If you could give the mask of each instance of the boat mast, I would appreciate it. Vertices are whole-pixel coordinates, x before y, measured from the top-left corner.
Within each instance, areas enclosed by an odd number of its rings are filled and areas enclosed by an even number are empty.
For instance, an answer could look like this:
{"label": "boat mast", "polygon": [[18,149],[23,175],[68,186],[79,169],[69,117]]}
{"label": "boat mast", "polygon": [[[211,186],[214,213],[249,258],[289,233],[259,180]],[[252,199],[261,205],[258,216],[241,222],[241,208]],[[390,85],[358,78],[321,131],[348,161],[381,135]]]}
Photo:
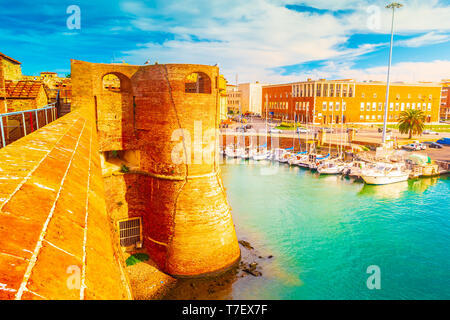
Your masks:
{"label": "boat mast", "polygon": [[[343,147],[343,98],[341,98],[341,126],[340,143],[340,158],[342,159],[344,145]],[[342,86],[340,89],[340,93],[342,96]]]}
{"label": "boat mast", "polygon": [[[305,145],[305,149],[307,152],[308,155],[310,152],[310,150],[308,150],[308,113],[306,109],[306,105],[305,107],[305,112],[306,132]],[[307,103],[303,101],[303,103],[304,103],[306,104]]]}
{"label": "boat mast", "polygon": [[266,146],[268,149],[268,125],[267,121],[268,111],[268,95],[266,92],[266,119],[265,123],[266,137]]}
{"label": "boat mast", "polygon": [[328,153],[331,154],[331,147],[332,139],[333,129],[334,113],[334,104],[332,107],[332,111],[331,126],[330,125],[331,129],[331,130],[329,142],[329,148]]}
{"label": "boat mast", "polygon": [[296,114],[294,111],[294,129],[293,134],[292,145],[293,149],[292,152],[294,152],[295,146],[294,148],[295,143],[295,139],[296,125]]}

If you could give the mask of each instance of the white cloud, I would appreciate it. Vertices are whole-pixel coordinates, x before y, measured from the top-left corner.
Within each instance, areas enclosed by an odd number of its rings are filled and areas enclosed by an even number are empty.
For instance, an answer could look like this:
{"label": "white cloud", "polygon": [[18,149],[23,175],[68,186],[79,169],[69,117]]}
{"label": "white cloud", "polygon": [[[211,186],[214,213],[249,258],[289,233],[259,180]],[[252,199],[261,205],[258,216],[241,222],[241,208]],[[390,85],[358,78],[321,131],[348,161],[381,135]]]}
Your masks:
{"label": "white cloud", "polygon": [[419,47],[425,45],[441,43],[446,42],[450,40],[450,35],[446,34],[441,34],[434,32],[430,32],[421,36],[415,37],[407,40],[397,41],[395,45],[409,47]]}
{"label": "white cloud", "polygon": [[[333,68],[337,72],[351,72],[351,60],[386,44],[364,44],[356,48],[340,49],[352,33],[390,32],[390,11],[382,7],[376,12],[379,16],[379,29],[367,29],[369,14],[366,10],[374,2],[350,0],[336,1],[314,0],[298,1],[298,3],[323,9],[336,10],[355,9],[352,13],[343,15],[325,14],[313,14],[290,10],[284,7],[285,4],[295,4],[295,1],[249,0],[244,2],[235,0],[223,1],[198,1],[191,0],[182,2],[174,1],[158,1],[151,6],[135,1],[122,2],[121,9],[134,16],[133,26],[143,31],[161,31],[175,34],[176,38],[160,44],[145,41],[135,50],[125,52],[127,62],[141,64],[148,59],[162,63],[180,63],[219,64],[221,70],[228,79],[233,80],[238,73],[240,81],[250,81],[273,82],[299,80],[299,75],[283,76],[274,72],[273,67],[291,65],[313,60],[342,60],[338,65],[331,63],[326,67]],[[405,7],[398,11],[396,21],[396,32],[406,34],[410,32],[429,32],[423,36],[404,41],[404,45],[412,46],[445,41],[445,32],[450,30],[450,6],[444,7],[436,0],[424,2],[413,0],[406,2]],[[311,70],[311,74],[322,74],[323,70]],[[355,74],[364,75],[356,69]]]}
{"label": "white cloud", "polygon": [[[434,60],[436,61],[424,62],[404,62],[396,64],[391,67],[391,81],[403,81],[408,82],[429,81],[436,82],[449,77],[450,65],[450,60]],[[371,80],[386,81],[387,71],[387,66],[377,67],[362,69],[352,68],[346,65],[345,65],[335,70],[331,69],[328,73],[323,71],[321,75],[327,77],[332,77],[338,74],[345,78],[351,78],[361,80]]]}

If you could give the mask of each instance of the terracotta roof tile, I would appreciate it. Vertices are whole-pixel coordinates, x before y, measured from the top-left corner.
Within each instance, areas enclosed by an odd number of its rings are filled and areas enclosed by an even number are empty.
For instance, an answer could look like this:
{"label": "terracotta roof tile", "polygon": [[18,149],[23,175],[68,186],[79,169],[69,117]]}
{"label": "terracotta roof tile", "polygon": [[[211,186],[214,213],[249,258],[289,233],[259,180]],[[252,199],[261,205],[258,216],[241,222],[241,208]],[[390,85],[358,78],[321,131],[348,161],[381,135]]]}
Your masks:
{"label": "terracotta roof tile", "polygon": [[28,80],[16,81],[6,80],[5,83],[6,94],[7,98],[36,98],[38,95],[43,83],[39,81]]}

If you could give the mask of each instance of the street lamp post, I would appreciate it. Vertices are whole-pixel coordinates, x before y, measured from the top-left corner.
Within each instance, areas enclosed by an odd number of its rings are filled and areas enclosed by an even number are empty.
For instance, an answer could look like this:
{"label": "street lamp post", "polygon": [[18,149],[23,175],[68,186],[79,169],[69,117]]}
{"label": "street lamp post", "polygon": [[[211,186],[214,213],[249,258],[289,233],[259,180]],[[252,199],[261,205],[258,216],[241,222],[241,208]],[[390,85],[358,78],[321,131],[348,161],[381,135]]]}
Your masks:
{"label": "street lamp post", "polygon": [[392,14],[391,33],[390,46],[389,59],[387,77],[386,95],[386,99],[384,111],[384,120],[383,125],[382,142],[384,146],[386,139],[387,116],[388,105],[389,101],[389,94],[390,76],[390,72],[392,56],[393,39],[394,17],[395,8],[399,8],[403,6],[403,5],[399,3],[394,2],[390,4],[385,7],[392,10]]}

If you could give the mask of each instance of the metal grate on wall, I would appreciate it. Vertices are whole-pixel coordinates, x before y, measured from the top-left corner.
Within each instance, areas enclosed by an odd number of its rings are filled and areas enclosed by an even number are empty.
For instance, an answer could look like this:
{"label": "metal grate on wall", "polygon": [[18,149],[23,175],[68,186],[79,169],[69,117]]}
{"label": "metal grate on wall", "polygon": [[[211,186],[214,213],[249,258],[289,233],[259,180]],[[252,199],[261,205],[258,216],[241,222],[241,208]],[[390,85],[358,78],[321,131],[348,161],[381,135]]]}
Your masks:
{"label": "metal grate on wall", "polygon": [[139,242],[142,242],[142,236],[141,217],[137,217],[119,221],[120,241],[120,245],[123,247],[129,247],[135,245]]}

